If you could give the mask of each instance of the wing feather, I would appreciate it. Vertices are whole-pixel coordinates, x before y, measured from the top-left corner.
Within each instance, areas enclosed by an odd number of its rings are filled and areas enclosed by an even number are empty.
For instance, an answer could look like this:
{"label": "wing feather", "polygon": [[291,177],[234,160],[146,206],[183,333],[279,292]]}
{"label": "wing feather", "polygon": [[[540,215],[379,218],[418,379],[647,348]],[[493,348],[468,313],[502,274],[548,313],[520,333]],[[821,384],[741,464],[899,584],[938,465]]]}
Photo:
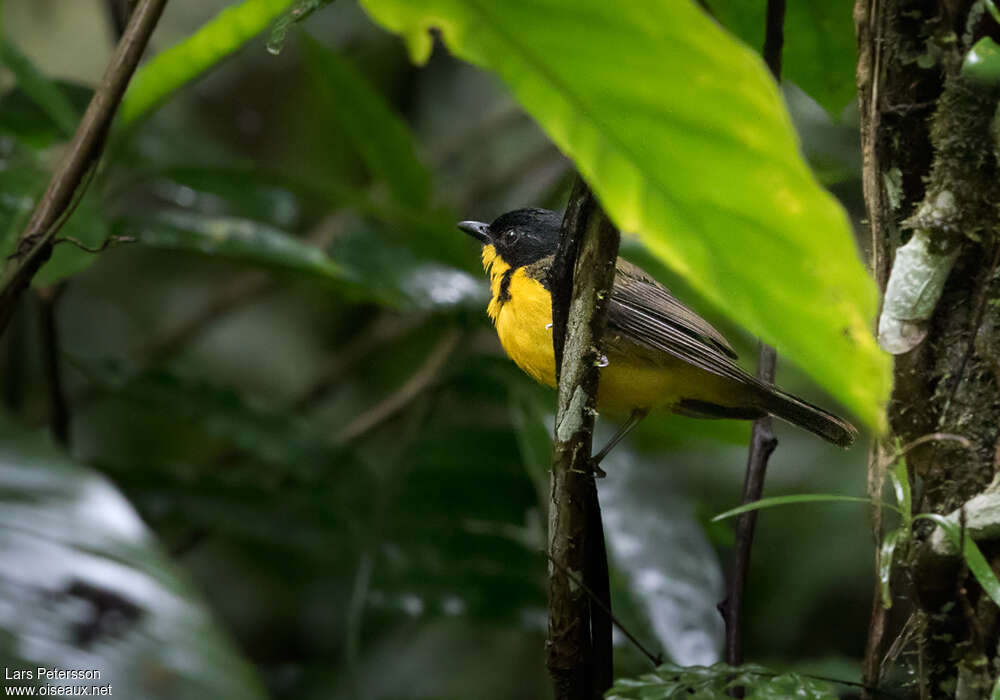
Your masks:
{"label": "wing feather", "polygon": [[668,289],[653,279],[639,267],[619,259],[609,307],[608,325],[634,342],[651,349],[661,351],[714,374],[738,381],[756,383],[751,376],[733,361],[737,356],[731,345],[720,332],[674,297]]}

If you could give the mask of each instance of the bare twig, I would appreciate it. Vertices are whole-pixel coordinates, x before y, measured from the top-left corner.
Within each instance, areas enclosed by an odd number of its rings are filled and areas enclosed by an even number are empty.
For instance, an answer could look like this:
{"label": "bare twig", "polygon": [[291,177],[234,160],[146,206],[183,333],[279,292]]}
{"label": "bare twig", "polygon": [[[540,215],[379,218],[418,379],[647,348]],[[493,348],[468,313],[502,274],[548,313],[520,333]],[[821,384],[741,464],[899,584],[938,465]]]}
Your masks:
{"label": "bare twig", "polygon": [[[604,637],[611,632],[605,613],[590,605],[586,593],[563,572],[585,572],[597,577],[601,568],[606,579],[606,559],[602,562],[587,561],[604,549],[592,540],[601,536],[591,456],[596,396],[599,377],[600,341],[606,320],[608,293],[613,284],[619,236],[586,186],[578,177],[567,207],[559,248],[554,259],[549,281],[552,293],[554,348],[559,385],[548,525],[549,555],[558,565],[549,568],[549,629],[547,661],[557,700],[600,697],[611,681],[610,645],[593,637],[596,632]],[[602,657],[596,657],[595,650],[602,650]],[[606,592],[606,582],[598,585]],[[610,600],[603,602],[610,611]]]}
{"label": "bare twig", "polygon": [[57,232],[64,213],[81,194],[80,184],[95,166],[103,151],[106,135],[124,92],[167,0],[139,0],[99,86],[85,112],[63,160],[57,168],[18,241],[15,259],[8,266],[0,293],[0,335],[6,329],[18,301],[38,270],[51,254],[53,238]]}
{"label": "bare twig", "polygon": [[397,414],[433,383],[461,337],[461,331],[453,329],[443,335],[424,362],[411,377],[392,394],[349,423],[337,436],[339,442],[351,442],[361,437]]}
{"label": "bare twig", "polygon": [[[740,515],[736,525],[736,537],[732,564],[727,581],[727,598],[720,606],[726,626],[726,662],[734,666],[743,663],[742,632],[742,617],[743,597],[758,511],[749,511]],[[742,498],[744,504],[761,499],[768,460],[777,445],[769,415],[754,421]],[[785,8],[785,0],[768,0],[767,7],[765,41],[763,49],[764,59],[776,80],[780,82]],[[773,383],[776,363],[776,351],[761,341],[759,348],[757,377],[766,383]]]}

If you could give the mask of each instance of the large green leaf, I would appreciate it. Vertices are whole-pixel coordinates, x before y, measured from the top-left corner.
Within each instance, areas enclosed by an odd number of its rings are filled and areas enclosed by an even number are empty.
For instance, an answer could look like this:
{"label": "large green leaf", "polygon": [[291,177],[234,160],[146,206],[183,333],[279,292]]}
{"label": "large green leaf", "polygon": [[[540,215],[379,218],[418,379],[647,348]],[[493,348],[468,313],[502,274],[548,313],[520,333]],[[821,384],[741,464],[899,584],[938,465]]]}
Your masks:
{"label": "large green leaf", "polygon": [[[856,56],[856,44],[853,21],[853,0],[791,0],[787,3],[785,22],[782,72],[784,77],[798,85],[816,100],[836,119],[856,94],[855,70]],[[718,19],[751,47],[760,52],[764,42],[767,0],[708,0],[708,4]]]}
{"label": "large green leaf", "polygon": [[42,435],[24,433],[0,423],[0,559],[4,564],[0,569],[0,655],[8,669],[86,669],[100,672],[100,679],[46,681],[35,678],[13,681],[8,674],[2,688],[74,685],[79,689],[110,685],[113,697],[190,699],[197,698],[262,698],[267,696],[247,662],[237,654],[192,587],[177,574],[131,506],[106,479],[69,460]]}
{"label": "large green leaf", "polygon": [[385,182],[392,194],[403,204],[416,208],[426,207],[431,189],[429,174],[417,157],[414,143],[408,127],[397,115],[359,70],[345,58],[306,36],[302,44],[317,103],[325,120],[349,136],[352,146],[356,149],[374,178]]}
{"label": "large green leaf", "polygon": [[160,53],[137,71],[121,104],[120,119],[125,126],[133,123],[165,100],[173,92],[195,79],[240,48],[245,43],[265,30],[295,0],[245,0],[240,3],[226,8],[192,35]]}
{"label": "large green leaf", "polygon": [[689,280],[696,290],[796,363],[871,426],[882,428],[890,378],[889,363],[869,332],[876,308],[877,290],[860,262],[845,211],[816,181],[800,154],[797,138],[774,81],[757,55],[731,38],[690,0],[606,2],[599,0],[489,3],[482,0],[361,0],[368,12],[386,27],[405,36],[414,61],[426,61],[433,45],[430,29],[435,28],[455,53],[473,63],[496,71],[559,147],[570,155],[617,225],[624,231],[635,232],[655,254]]}

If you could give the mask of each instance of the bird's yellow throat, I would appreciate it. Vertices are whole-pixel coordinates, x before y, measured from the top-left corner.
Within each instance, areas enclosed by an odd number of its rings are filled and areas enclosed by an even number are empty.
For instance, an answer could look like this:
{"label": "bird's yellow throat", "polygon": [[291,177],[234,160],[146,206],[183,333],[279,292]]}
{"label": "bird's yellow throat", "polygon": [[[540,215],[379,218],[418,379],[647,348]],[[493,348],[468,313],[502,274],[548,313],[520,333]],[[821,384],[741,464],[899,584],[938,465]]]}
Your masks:
{"label": "bird's yellow throat", "polygon": [[555,365],[551,329],[551,296],[539,281],[529,276],[523,267],[514,269],[498,255],[494,245],[485,245],[482,250],[482,263],[490,279],[491,297],[487,311],[494,323],[502,346],[510,358],[524,371],[540,383],[555,387]]}

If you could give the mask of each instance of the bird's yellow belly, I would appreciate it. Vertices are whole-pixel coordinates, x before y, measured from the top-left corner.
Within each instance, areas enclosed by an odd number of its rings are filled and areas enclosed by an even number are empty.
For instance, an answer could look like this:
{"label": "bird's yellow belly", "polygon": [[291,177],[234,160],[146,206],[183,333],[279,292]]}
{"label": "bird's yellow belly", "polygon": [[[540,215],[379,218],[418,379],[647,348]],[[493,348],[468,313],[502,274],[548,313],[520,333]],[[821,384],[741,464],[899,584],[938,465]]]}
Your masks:
{"label": "bird's yellow belly", "polygon": [[[655,363],[640,354],[629,354],[618,349],[628,343],[619,341],[608,343],[607,364],[600,371],[598,399],[598,410],[615,415],[626,415],[637,408],[652,409],[673,407],[682,398],[724,402],[722,389],[715,377],[664,354]],[[538,281],[526,275],[523,269],[518,269],[510,277],[506,293],[509,298],[500,303],[499,283],[495,282],[489,313],[494,320],[500,341],[507,355],[524,371],[540,383],[555,387],[555,367],[552,340],[550,295]],[[502,275],[492,275],[496,282]]]}

